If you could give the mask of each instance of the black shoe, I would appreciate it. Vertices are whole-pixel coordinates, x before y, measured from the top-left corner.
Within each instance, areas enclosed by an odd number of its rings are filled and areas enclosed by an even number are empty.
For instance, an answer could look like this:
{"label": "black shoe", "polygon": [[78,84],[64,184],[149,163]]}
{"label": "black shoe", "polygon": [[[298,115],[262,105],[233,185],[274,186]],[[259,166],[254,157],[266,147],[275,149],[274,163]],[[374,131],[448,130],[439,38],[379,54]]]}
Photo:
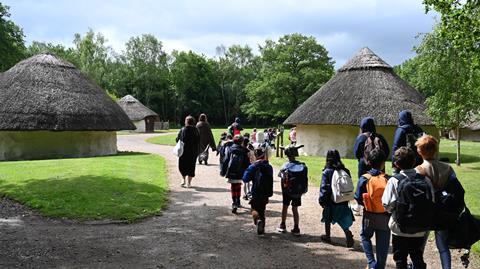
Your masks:
{"label": "black shoe", "polygon": [[300,236],[300,229],[298,227],[294,227],[291,231],[292,234],[296,236]]}
{"label": "black shoe", "polygon": [[232,213],[235,214],[237,213],[237,205],[236,204],[232,204]]}
{"label": "black shoe", "polygon": [[320,238],[323,242],[327,243],[331,243],[331,239],[330,235],[321,235]]}
{"label": "black shoe", "polygon": [[202,161],[199,161],[199,164],[202,164]]}
{"label": "black shoe", "polygon": [[204,163],[206,165],[208,165],[207,160],[205,160]]}
{"label": "black shoe", "polygon": [[249,200],[248,196],[246,195],[244,195],[243,198],[245,200]]}
{"label": "black shoe", "polygon": [[352,248],[354,244],[353,233],[352,235],[351,231],[347,231],[345,232],[346,236],[346,247],[348,248]]}
{"label": "black shoe", "polygon": [[265,232],[265,222],[261,220],[258,220],[257,225],[257,234],[259,235],[263,235]]}

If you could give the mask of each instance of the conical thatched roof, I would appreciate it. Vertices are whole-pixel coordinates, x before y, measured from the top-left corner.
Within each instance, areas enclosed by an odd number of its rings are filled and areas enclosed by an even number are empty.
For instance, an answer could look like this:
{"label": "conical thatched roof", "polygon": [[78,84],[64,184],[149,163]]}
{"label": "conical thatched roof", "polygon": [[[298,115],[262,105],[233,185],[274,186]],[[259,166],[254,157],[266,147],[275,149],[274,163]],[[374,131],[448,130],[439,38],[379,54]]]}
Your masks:
{"label": "conical thatched roof", "polygon": [[153,111],[145,106],[132,96],[131,95],[127,95],[118,101],[117,100],[118,105],[123,109],[130,119],[130,120],[135,121],[143,120],[145,118],[149,116],[158,116],[158,114]]}
{"label": "conical thatched roof", "polygon": [[394,73],[392,67],[367,48],[363,48],[351,59],[323,86],[300,106],[285,120],[284,124],[295,125],[299,124],[312,125],[358,125],[363,117],[370,116],[374,117],[376,125],[397,125],[399,112],[403,110],[411,110],[416,124],[424,125],[433,125],[432,121],[425,113],[424,96]]}
{"label": "conical thatched roof", "polygon": [[64,131],[108,131],[136,129],[125,113],[99,86],[89,79],[70,63],[47,53],[34,56],[20,62],[0,76],[0,130],[41,130]]}

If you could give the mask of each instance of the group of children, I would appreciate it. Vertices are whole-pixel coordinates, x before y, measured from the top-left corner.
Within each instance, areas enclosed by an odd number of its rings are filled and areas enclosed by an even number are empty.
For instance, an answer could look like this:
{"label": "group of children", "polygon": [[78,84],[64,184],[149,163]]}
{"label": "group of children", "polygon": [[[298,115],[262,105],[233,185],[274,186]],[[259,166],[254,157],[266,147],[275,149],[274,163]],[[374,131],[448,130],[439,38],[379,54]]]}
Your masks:
{"label": "group of children", "polygon": [[[423,258],[423,254],[429,231],[435,230],[435,237],[443,268],[451,268],[450,252],[447,244],[448,230],[452,224],[447,225],[448,219],[437,220],[443,215],[459,216],[465,208],[463,197],[464,191],[450,166],[437,161],[438,141],[432,136],[424,135],[415,142],[417,152],[423,159],[423,164],[419,166],[415,153],[410,147],[402,146],[394,151],[392,161],[395,173],[391,177],[385,174],[386,153],[379,147],[364,152],[364,166],[369,169],[360,176],[355,193],[349,170],[342,163],[338,150],[328,150],[320,188],[319,204],[323,207],[322,220],[325,225],[325,234],[320,237],[324,242],[331,243],[330,230],[331,224],[339,223],[345,234],[347,248],[354,244],[353,233],[349,230],[354,220],[348,201],[354,199],[364,208],[360,235],[362,244],[368,263],[367,268],[385,268],[391,238],[393,257],[397,268],[410,268],[406,259],[410,256],[413,268],[427,268]],[[266,148],[261,146],[252,147],[248,134],[231,136],[225,134],[219,146],[220,152],[221,175],[231,184],[232,206],[232,213],[236,213],[240,206],[241,184],[251,184],[251,189],[246,188],[245,192],[251,191],[250,202],[253,219],[259,235],[265,234],[265,211],[268,200],[273,194],[273,169],[269,163]],[[281,220],[277,230],[282,233],[287,231],[286,222],[288,207],[292,206],[294,225],[290,232],[294,235],[300,235],[298,206],[301,206],[301,196],[308,191],[308,170],[305,164],[296,160],[299,146],[291,145],[283,150],[289,161],[283,165],[278,175],[281,180],[283,206]],[[456,199],[456,208],[441,209],[445,211],[451,210],[456,212],[438,212],[435,202],[440,203],[448,194],[450,201]],[[374,255],[371,239],[375,235],[376,239],[376,255]],[[446,185],[451,186],[447,192]]]}

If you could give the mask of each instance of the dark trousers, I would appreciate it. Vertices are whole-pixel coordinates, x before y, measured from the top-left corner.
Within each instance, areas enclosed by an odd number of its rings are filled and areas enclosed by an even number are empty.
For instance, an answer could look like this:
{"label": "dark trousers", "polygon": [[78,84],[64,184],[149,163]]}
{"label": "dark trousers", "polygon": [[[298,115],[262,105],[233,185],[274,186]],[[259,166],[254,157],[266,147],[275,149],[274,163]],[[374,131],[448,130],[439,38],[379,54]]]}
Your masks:
{"label": "dark trousers", "polygon": [[250,203],[252,211],[252,215],[254,222],[255,226],[257,224],[258,220],[263,220],[261,221],[265,222],[265,217],[266,205],[267,205],[269,201],[268,197],[253,197],[250,201]]}
{"label": "dark trousers", "polygon": [[396,269],[407,269],[407,259],[408,255],[409,255],[415,269],[426,269],[426,264],[423,259],[423,251],[424,237],[403,237],[392,234],[392,242],[393,258],[396,264]]}

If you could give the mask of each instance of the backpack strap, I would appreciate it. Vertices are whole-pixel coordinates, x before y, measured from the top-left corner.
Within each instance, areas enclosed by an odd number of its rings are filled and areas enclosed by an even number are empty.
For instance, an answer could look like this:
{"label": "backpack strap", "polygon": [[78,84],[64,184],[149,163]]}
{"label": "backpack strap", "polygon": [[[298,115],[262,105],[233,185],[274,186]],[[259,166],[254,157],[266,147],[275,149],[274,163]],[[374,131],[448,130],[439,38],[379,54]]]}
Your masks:
{"label": "backpack strap", "polygon": [[371,177],[372,179],[372,175],[368,173],[364,174],[361,176],[365,178],[368,180],[370,180]]}

